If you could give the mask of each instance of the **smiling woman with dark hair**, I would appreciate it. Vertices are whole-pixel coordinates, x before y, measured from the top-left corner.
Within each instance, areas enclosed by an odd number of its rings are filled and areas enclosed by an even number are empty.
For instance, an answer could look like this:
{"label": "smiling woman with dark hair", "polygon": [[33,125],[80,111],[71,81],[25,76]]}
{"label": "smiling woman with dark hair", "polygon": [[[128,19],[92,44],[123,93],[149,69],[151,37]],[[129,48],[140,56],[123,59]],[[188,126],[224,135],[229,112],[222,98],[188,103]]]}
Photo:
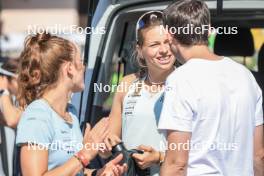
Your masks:
{"label": "smiling woman with dark hair", "polygon": [[110,115],[110,128],[115,135],[109,137],[108,150],[110,150],[112,145],[118,142],[118,138],[121,138],[127,148],[132,149],[136,148],[144,151],[144,154],[133,154],[132,156],[141,169],[149,169],[151,176],[155,176],[159,175],[159,164],[163,161],[165,149],[161,146],[165,145],[166,141],[164,134],[156,128],[159,120],[160,113],[162,106],[165,81],[167,77],[174,69],[175,58],[170,49],[170,39],[168,33],[164,28],[162,19],[163,13],[160,11],[151,11],[143,14],[138,20],[136,24],[136,41],[135,50],[136,60],[140,68],[138,73],[128,75],[124,77],[119,86],[121,91],[116,92]]}

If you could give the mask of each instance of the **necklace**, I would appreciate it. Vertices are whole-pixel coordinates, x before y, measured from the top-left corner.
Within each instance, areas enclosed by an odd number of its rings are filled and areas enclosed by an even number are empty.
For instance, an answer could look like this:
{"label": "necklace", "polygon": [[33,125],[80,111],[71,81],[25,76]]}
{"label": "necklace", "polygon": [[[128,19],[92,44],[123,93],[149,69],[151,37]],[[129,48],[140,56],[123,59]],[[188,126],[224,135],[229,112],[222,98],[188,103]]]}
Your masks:
{"label": "necklace", "polygon": [[149,95],[149,98],[153,98],[155,96],[161,91],[163,90],[163,88],[165,81],[161,82],[156,82],[152,81],[151,76],[150,78],[150,74],[147,75],[148,81],[149,81],[151,85],[146,87],[147,88],[146,92],[147,91]]}
{"label": "necklace", "polygon": [[160,85],[165,83],[165,81],[161,82],[156,82],[152,81],[152,79],[149,73],[148,74],[148,78],[150,83],[154,85]]}
{"label": "necklace", "polygon": [[65,114],[62,114],[57,111],[50,102],[47,98],[43,97],[41,98],[44,99],[51,108],[53,111],[54,111],[63,119],[68,123],[72,123],[72,119],[68,112],[66,110]]}

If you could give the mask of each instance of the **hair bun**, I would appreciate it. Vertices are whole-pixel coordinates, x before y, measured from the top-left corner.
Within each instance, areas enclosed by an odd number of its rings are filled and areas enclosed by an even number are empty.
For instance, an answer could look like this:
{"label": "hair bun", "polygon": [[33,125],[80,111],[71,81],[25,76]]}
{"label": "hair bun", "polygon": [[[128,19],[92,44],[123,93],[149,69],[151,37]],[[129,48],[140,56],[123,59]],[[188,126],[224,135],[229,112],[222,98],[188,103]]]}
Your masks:
{"label": "hair bun", "polygon": [[37,33],[36,37],[37,41],[37,42],[41,42],[49,40],[51,37],[51,36],[48,32],[45,32],[41,33]]}

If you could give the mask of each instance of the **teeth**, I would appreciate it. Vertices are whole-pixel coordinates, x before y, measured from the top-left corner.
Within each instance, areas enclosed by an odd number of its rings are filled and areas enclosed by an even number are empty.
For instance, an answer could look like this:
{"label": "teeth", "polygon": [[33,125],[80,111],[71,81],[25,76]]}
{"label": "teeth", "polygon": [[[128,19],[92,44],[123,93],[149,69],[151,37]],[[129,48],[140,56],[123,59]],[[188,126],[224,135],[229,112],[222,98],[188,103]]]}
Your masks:
{"label": "teeth", "polygon": [[170,57],[167,57],[159,59],[163,61],[164,60],[168,60],[169,58]]}

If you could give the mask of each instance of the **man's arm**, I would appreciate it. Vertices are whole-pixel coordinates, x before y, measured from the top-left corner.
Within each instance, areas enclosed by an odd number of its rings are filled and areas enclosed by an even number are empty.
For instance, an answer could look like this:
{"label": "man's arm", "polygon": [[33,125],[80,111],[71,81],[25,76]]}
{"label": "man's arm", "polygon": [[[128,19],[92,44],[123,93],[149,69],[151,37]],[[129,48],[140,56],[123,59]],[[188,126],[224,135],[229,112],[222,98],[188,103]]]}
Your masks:
{"label": "man's arm", "polygon": [[191,133],[189,132],[172,131],[168,131],[168,137],[167,135],[168,144],[168,148],[166,152],[165,160],[161,168],[161,176],[183,176],[187,175],[187,169],[189,153],[190,146],[189,144],[191,137]]}
{"label": "man's arm", "polygon": [[263,125],[260,125],[255,128],[254,137],[254,170],[255,176],[263,176],[264,172],[264,148],[263,129]]}

